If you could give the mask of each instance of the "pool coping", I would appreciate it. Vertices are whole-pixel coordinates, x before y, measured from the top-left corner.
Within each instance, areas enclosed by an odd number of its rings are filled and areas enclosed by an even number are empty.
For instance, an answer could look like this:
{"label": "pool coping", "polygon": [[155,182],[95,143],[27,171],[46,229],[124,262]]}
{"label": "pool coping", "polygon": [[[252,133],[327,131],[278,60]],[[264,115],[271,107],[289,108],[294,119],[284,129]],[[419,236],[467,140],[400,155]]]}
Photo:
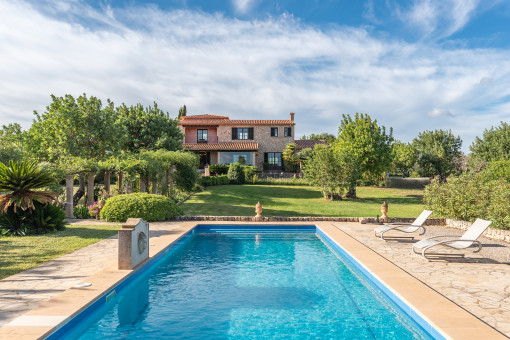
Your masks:
{"label": "pool coping", "polygon": [[333,241],[332,247],[336,245],[359,264],[362,270],[371,275],[383,284],[387,295],[394,295],[407,304],[410,309],[447,339],[478,339],[482,338],[499,339],[507,339],[507,337],[423,283],[336,227],[329,222],[319,222],[307,221],[290,223],[229,221],[228,222],[214,221],[186,222],[180,221],[172,224],[176,225],[172,232],[155,238],[151,238],[151,258],[133,270],[118,270],[115,266],[111,266],[83,281],[92,283],[92,287],[82,288],[71,288],[19,317],[10,323],[0,328],[0,339],[26,339],[43,338],[49,336],[74,317],[112,291],[113,288],[120,284],[150,261],[154,261],[168,251],[169,247],[198,225],[223,225],[314,225]]}

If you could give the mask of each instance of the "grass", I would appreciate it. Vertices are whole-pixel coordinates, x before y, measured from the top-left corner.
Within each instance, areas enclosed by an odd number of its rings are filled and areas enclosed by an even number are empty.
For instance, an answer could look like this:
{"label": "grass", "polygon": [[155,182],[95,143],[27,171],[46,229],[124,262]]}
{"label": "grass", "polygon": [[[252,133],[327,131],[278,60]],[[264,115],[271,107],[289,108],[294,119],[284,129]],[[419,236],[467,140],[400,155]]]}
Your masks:
{"label": "grass", "polygon": [[358,199],[345,199],[341,201],[332,201],[324,200],[319,189],[314,187],[294,186],[238,185],[208,187],[206,191],[195,194],[181,205],[186,215],[233,216],[255,216],[255,205],[259,200],[263,208],[262,216],[309,216],[354,217],[374,217],[381,214],[380,207],[384,200],[389,205],[388,217],[417,217],[425,207],[422,203],[423,190],[415,189],[404,189],[369,187],[358,187],[357,191]]}
{"label": "grass", "polygon": [[0,240],[0,279],[37,266],[50,260],[69,253],[116,234],[121,227],[117,225],[68,225],[65,230],[41,235],[18,237],[2,236]]}

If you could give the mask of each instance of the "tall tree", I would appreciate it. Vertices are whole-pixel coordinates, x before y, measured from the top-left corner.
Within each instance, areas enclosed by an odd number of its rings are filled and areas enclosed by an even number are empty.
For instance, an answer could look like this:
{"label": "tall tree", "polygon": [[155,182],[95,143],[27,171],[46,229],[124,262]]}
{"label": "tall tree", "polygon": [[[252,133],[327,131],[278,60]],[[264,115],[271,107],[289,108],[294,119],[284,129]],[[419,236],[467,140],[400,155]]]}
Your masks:
{"label": "tall tree", "polygon": [[24,141],[26,133],[22,130],[21,126],[17,123],[12,123],[14,124],[3,125],[0,131],[0,163],[8,164],[10,160],[14,161],[14,162],[23,160],[25,158]]}
{"label": "tall tree", "polygon": [[337,153],[335,153],[333,149],[324,145],[317,145],[314,149],[310,151],[308,158],[304,161],[303,172],[304,176],[311,184],[320,188],[325,199],[341,199],[345,188],[345,184],[342,163]]}
{"label": "tall tree", "polygon": [[419,133],[418,137],[413,140],[413,144],[418,153],[418,162],[420,166],[420,172],[422,176],[439,176],[441,181],[446,181],[446,177],[457,170],[458,158],[462,156],[461,148],[462,142],[461,136],[454,136],[450,130],[435,130],[433,131],[426,131]]}
{"label": "tall tree", "polygon": [[471,153],[470,158],[470,167],[481,168],[487,163],[503,160],[510,159],[510,125],[504,121],[499,126],[484,130],[482,138],[476,137],[475,141],[471,144],[470,149]]}
{"label": "tall tree", "polygon": [[403,143],[398,141],[393,144],[392,149],[392,166],[393,168],[402,172],[403,177],[409,177],[409,172],[411,168],[415,165],[418,159],[417,151],[414,146],[410,143]]}
{"label": "tall tree", "polygon": [[323,133],[317,134],[313,133],[308,136],[304,135],[301,138],[301,140],[323,140],[330,144],[335,140],[335,136],[332,134],[330,134],[325,132]]}
{"label": "tall tree", "polygon": [[116,115],[113,102],[107,100],[107,104],[104,108],[100,99],[92,96],[88,99],[85,93],[76,99],[69,94],[62,97],[51,96],[52,102],[43,114],[34,111],[36,118],[28,132],[31,149],[35,151],[40,159],[58,162],[61,157],[78,157],[98,160],[118,151],[122,140],[123,133],[116,121]]}
{"label": "tall tree", "polygon": [[348,115],[344,115],[339,128],[339,133],[338,137],[333,144],[334,149],[338,154],[346,167],[345,176],[347,176],[348,186],[347,198],[356,198],[356,185],[362,174],[369,176],[380,175],[390,166],[391,161],[392,129],[387,134],[385,126],[379,127],[376,120],[372,120],[368,114],[362,114],[356,113],[354,117]]}
{"label": "tall tree", "polygon": [[178,121],[183,117],[187,115],[187,112],[186,105],[182,105],[184,106],[180,108],[179,111],[177,119]]}
{"label": "tall tree", "polygon": [[168,115],[158,108],[157,103],[154,103],[154,107],[150,106],[146,108],[140,104],[128,107],[124,104],[118,107],[117,110],[120,124],[124,127],[126,134],[124,141],[123,149],[132,152],[139,152],[142,150],[153,150],[164,149],[173,151],[182,149],[182,140],[183,136],[178,127],[177,123],[174,119],[170,119]]}

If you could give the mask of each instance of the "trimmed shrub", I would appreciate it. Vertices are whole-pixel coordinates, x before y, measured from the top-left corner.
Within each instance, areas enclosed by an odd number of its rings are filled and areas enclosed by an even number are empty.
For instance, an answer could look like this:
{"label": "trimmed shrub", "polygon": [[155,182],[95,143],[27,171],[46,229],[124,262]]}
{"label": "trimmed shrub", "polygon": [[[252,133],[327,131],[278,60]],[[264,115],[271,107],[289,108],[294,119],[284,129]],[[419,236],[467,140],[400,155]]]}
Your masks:
{"label": "trimmed shrub", "polygon": [[243,166],[243,170],[246,182],[250,182],[253,183],[253,178],[254,176],[258,176],[258,167],[254,166]]}
{"label": "trimmed shrub", "polygon": [[211,174],[221,175],[225,175],[228,173],[229,165],[227,164],[213,164],[208,166]]}
{"label": "trimmed shrub", "polygon": [[286,185],[305,186],[310,186],[312,185],[307,179],[303,178],[276,178],[268,177],[264,179],[260,179],[254,184],[263,185]]}
{"label": "trimmed shrub", "polygon": [[168,220],[183,213],[181,209],[175,203],[172,199],[164,196],[145,193],[133,193],[114,196],[107,200],[103,208],[100,213],[101,220],[116,222],[123,222],[130,218],[141,218],[147,222]]}
{"label": "trimmed shrub", "polygon": [[75,218],[82,219],[87,219],[91,218],[88,207],[78,206],[73,208],[73,216],[74,214]]}
{"label": "trimmed shrub", "polygon": [[200,185],[205,186],[203,187],[210,186],[221,185],[225,185],[229,184],[229,180],[227,176],[226,175],[222,175],[220,176],[202,176],[200,179]]}
{"label": "trimmed shrub", "polygon": [[245,180],[245,175],[243,169],[243,167],[237,162],[235,163],[231,163],[229,167],[228,174],[228,178],[231,184],[244,184]]}

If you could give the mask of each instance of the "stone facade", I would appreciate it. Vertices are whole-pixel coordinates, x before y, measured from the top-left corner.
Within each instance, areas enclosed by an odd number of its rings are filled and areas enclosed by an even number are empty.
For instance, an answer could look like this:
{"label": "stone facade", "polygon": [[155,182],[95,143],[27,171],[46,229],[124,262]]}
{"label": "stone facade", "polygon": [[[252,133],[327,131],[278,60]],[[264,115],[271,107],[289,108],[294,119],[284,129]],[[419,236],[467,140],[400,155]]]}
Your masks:
{"label": "stone facade", "polygon": [[[248,141],[246,140],[232,140],[232,127],[245,128],[254,127],[254,139],[253,141],[258,143],[259,147],[255,154],[255,159],[254,164],[262,169],[262,164],[264,161],[264,153],[269,152],[283,152],[287,143],[294,143],[294,126],[290,125],[279,126],[277,125],[246,125],[218,126],[218,140],[221,142],[233,142]],[[292,132],[290,137],[284,137],[284,127],[291,127]],[[271,137],[271,127],[278,127],[278,137]],[[211,157],[211,164],[215,164],[212,159]]]}

